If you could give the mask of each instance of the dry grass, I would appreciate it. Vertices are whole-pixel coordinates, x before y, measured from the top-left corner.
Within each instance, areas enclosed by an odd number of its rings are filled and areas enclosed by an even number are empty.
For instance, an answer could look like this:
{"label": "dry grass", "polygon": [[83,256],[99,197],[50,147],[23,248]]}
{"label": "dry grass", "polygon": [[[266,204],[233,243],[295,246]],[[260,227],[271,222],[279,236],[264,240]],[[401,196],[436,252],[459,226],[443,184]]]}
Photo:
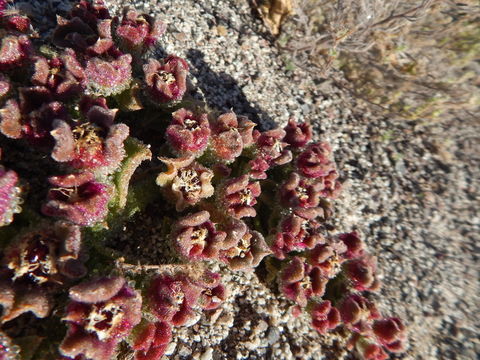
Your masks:
{"label": "dry grass", "polygon": [[449,0],[412,0],[408,1],[390,0],[299,0],[296,15],[284,28],[284,32],[278,39],[279,46],[290,54],[291,61],[297,66],[326,78],[331,67],[342,69],[349,81],[344,87],[357,96],[387,112],[397,114],[409,119],[432,119],[444,114],[463,112],[472,117],[479,106],[480,42],[480,6],[477,0],[466,0],[461,3]]}

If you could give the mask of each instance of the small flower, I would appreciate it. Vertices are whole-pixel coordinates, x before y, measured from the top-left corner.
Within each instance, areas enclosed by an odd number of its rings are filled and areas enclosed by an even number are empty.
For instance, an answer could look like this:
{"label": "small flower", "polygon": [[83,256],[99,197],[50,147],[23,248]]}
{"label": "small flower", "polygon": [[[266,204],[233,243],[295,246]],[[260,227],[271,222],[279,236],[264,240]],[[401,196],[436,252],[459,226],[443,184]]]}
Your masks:
{"label": "small flower", "polygon": [[77,174],[50,177],[49,182],[55,187],[49,190],[47,201],[42,207],[42,213],[48,216],[53,216],[63,218],[81,226],[90,226],[102,220],[106,215],[108,211],[107,205],[110,199],[109,190],[107,185],[99,183],[93,180],[93,174],[89,173],[81,173]]}
{"label": "small flower", "polygon": [[400,319],[395,317],[391,317],[378,320],[374,322],[372,327],[373,331],[377,338],[384,347],[388,350],[394,352],[400,352],[404,350],[405,345],[406,333],[406,329]]}
{"label": "small flower", "polygon": [[67,100],[82,93],[85,86],[85,74],[83,68],[76,58],[75,52],[71,49],[66,49],[61,56],[49,60],[43,57],[36,57],[34,64],[34,73],[32,76],[32,83],[39,86],[44,86],[54,93],[56,97],[61,100]]}
{"label": "small flower", "polygon": [[70,289],[70,302],[66,310],[66,316],[62,319],[70,325],[68,331],[59,348],[62,355],[72,357],[83,355],[87,358],[99,360],[110,360],[118,343],[127,336],[131,331],[141,320],[141,310],[142,300],[140,295],[133,289],[127,285],[125,279],[118,277],[111,278],[102,278],[78,285]]}
{"label": "small flower", "polygon": [[142,52],[156,43],[161,35],[165,32],[166,28],[165,24],[157,20],[146,14],[139,14],[134,10],[126,9],[123,15],[123,17],[119,25],[116,29],[116,34],[121,43],[124,48],[132,52],[138,51]]}
{"label": "small flower", "polygon": [[111,174],[118,168],[125,155],[125,152],[123,143],[129,134],[129,129],[127,125],[123,124],[111,124],[115,115],[116,110],[105,109],[99,106],[92,106],[88,112],[86,119],[87,121],[77,125],[72,129],[67,122],[60,120],[54,120],[53,125],[52,136],[55,140],[55,145],[52,154],[52,158],[60,162],[66,162],[71,168],[94,170],[103,174]]}
{"label": "small flower", "polygon": [[266,171],[269,170],[270,166],[268,162],[263,158],[260,156],[256,156],[255,158],[249,161],[249,168],[250,168],[248,173],[252,179],[266,179],[267,177]]}
{"label": "small flower", "polygon": [[[250,230],[245,226],[242,232],[238,233],[238,241],[236,245],[222,251],[220,255],[224,262],[226,262],[232,270],[247,270],[252,269],[259,265],[263,258],[271,253],[263,237],[259,232]],[[240,226],[239,228],[236,230],[240,230]]]}
{"label": "small flower", "polygon": [[8,225],[13,221],[13,217],[15,213],[20,213],[21,209],[20,204],[22,203],[21,194],[21,189],[18,184],[19,180],[18,175],[12,170],[8,170],[0,165],[0,227]]}
{"label": "small flower", "polygon": [[162,104],[181,100],[186,90],[186,78],[189,68],[185,60],[174,55],[170,55],[161,62],[151,58],[148,63],[142,67],[145,75],[145,81],[147,92],[154,102]]}
{"label": "small flower", "polygon": [[286,142],[290,145],[291,148],[300,148],[306,145],[312,138],[312,126],[308,123],[302,123],[298,124],[293,118],[289,120],[287,125],[284,129],[286,133],[284,140]]}
{"label": "small flower", "polygon": [[297,167],[300,174],[306,177],[311,178],[325,177],[335,170],[335,165],[331,158],[331,154],[332,152],[330,146],[326,143],[315,143],[310,145],[298,156],[297,163]]}
{"label": "small flower", "polygon": [[322,272],[323,276],[330,278],[334,278],[338,273],[342,269],[340,265],[343,260],[343,254],[346,248],[341,244],[317,244],[307,255],[309,264],[318,267]]}
{"label": "small flower", "polygon": [[240,155],[243,149],[243,141],[238,129],[238,122],[235,113],[231,112],[219,116],[211,125],[212,129],[211,147],[215,155],[219,158],[230,163],[232,161]]}
{"label": "small flower", "polygon": [[244,117],[237,118],[236,113],[230,112],[219,116],[212,124],[211,146],[214,153],[218,158],[227,162],[231,162],[241,154],[245,146],[250,146],[253,142],[252,131],[255,124]]}
{"label": "small flower", "polygon": [[85,72],[87,79],[87,84],[92,93],[98,96],[109,96],[118,94],[127,89],[131,81],[131,64],[132,58],[130,54],[124,54],[113,60],[104,60],[98,57],[94,57],[88,60],[86,65]]}
{"label": "small flower", "polygon": [[67,19],[57,16],[57,27],[54,31],[53,36],[53,43],[57,46],[67,48],[71,48],[78,52],[87,52],[93,55],[97,55],[102,54],[111,49],[113,45],[110,32],[111,21],[108,11],[102,1],[96,0],[92,2],[81,0],[72,8]]}
{"label": "small flower", "polygon": [[21,68],[29,59],[31,51],[31,43],[27,35],[22,35],[18,36],[12,35],[8,35],[2,38],[0,46],[0,71],[4,71]]}
{"label": "small flower", "polygon": [[221,231],[217,231],[214,224],[209,220],[210,214],[206,211],[202,211],[188,215],[180,219],[173,225],[172,238],[180,254],[188,259],[193,260],[214,259],[218,257],[218,253],[226,234]]}
{"label": "small flower", "polygon": [[316,267],[312,267],[299,257],[294,257],[286,265],[283,269],[280,275],[280,283],[282,292],[287,298],[296,302],[303,307],[307,305],[307,300],[313,296],[321,296],[325,293],[325,288],[328,278],[323,277],[321,271]]}
{"label": "small flower", "polygon": [[163,321],[175,326],[181,326],[188,322],[195,314],[193,308],[196,304],[200,295],[202,289],[196,285],[186,276],[182,274],[170,275],[165,274],[160,276],[153,280],[149,291],[152,310],[159,320]]}
{"label": "small flower", "polygon": [[169,144],[174,151],[181,155],[193,154],[197,156],[201,155],[207,146],[211,131],[207,116],[207,114],[201,114],[197,115],[190,111],[183,108],[176,111],[172,114],[172,121],[166,131],[166,137]]}
{"label": "small flower", "polygon": [[172,338],[172,328],[170,324],[166,322],[157,322],[155,323],[151,323],[141,327],[136,336],[132,347],[135,351],[134,360],[160,360]]}
{"label": "small flower", "polygon": [[292,154],[290,150],[285,148],[288,147],[288,143],[284,142],[284,138],[287,133],[283,130],[279,128],[267,131],[266,131],[256,136],[256,140],[255,142],[258,150],[259,156],[267,161],[270,166],[286,164],[292,160]]}
{"label": "small flower", "polygon": [[379,289],[381,284],[375,275],[377,264],[375,256],[369,255],[365,255],[362,257],[353,259],[345,263],[345,272],[347,276],[351,281],[354,288],[359,291],[363,291],[367,290],[371,291],[375,291]]}
{"label": "small flower", "polygon": [[284,259],[287,253],[296,250],[312,249],[317,243],[324,243],[324,237],[320,232],[321,228],[319,223],[315,219],[318,215],[319,212],[315,209],[310,209],[314,211],[299,212],[297,211],[285,217],[281,222],[280,227],[280,231],[271,238],[271,248],[277,258]]}
{"label": "small flower", "polygon": [[220,274],[211,272],[209,271],[205,271],[200,278],[196,280],[196,283],[203,289],[201,293],[199,298],[198,303],[201,308],[205,310],[212,310],[218,308],[225,300],[227,296],[227,292],[223,284],[221,284],[221,278]]}
{"label": "small flower", "polygon": [[371,324],[373,320],[380,318],[380,314],[375,305],[375,304],[359,294],[351,294],[340,302],[339,309],[343,323],[352,331],[361,334],[369,334],[371,331]]}
{"label": "small flower", "polygon": [[4,257],[2,261],[2,272],[7,280],[3,282],[3,294],[9,296],[4,296],[0,302],[3,306],[3,314],[2,321],[9,321],[26,312],[31,311],[38,317],[44,317],[48,315],[52,306],[48,293],[54,287],[58,284],[62,284],[69,278],[78,278],[87,273],[79,254],[81,239],[80,229],[76,226],[65,222],[58,222],[52,227],[42,227],[27,233],[7,247],[4,252]]}
{"label": "small flower", "polygon": [[158,185],[168,189],[167,196],[173,198],[177,211],[182,211],[187,207],[197,204],[202,199],[207,198],[213,195],[214,191],[211,181],[214,175],[211,170],[193,161],[193,156],[179,158],[158,158],[167,165],[167,171],[160,174],[157,178]]}
{"label": "small flower", "polygon": [[349,259],[358,258],[365,254],[364,245],[357,232],[353,230],[353,232],[341,234],[337,237],[346,245],[347,249],[343,256],[344,258]]}
{"label": "small flower", "polygon": [[340,313],[336,308],[331,305],[330,301],[326,300],[328,301],[314,302],[310,305],[308,310],[312,319],[312,327],[316,330],[321,334],[325,334],[326,332],[335,328],[339,325],[340,321]]}
{"label": "small flower", "polygon": [[256,198],[261,194],[261,188],[259,182],[251,182],[248,175],[242,175],[242,176],[228,180],[224,185],[221,194],[221,200],[228,214],[236,218],[248,217],[252,217],[256,216],[256,211],[253,207],[257,202]]}
{"label": "small flower", "polygon": [[297,173],[293,172],[290,175],[288,179],[281,187],[279,192],[281,201],[284,206],[295,208],[295,207],[310,208],[315,207],[319,205],[320,196],[323,189],[323,183],[302,178]]}

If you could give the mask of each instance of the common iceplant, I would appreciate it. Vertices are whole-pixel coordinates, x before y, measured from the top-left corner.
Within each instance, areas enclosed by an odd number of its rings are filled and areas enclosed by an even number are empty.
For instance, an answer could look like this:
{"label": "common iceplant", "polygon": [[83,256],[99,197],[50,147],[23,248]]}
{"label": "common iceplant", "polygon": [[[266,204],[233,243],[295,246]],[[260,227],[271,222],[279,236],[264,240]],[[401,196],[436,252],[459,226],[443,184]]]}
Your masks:
{"label": "common iceplant", "polygon": [[[352,334],[347,345],[366,359],[387,359],[387,352],[400,352],[405,348],[406,329],[397,317],[383,317],[367,294],[379,288],[375,257],[370,254],[356,232],[332,234],[328,222],[333,214],[333,201],[342,189],[331,148],[327,142],[314,142],[311,125],[290,119],[286,127],[261,132],[249,118],[230,112],[220,114],[189,98],[186,79],[190,68],[185,60],[172,54],[163,59],[153,58],[151,50],[160,40],[167,27],[150,16],[128,8],[121,17],[111,16],[101,0],[79,0],[65,17],[58,16],[51,38],[39,38],[30,20],[0,0],[0,128],[3,165],[0,165],[0,297],[1,311],[0,359],[49,359],[115,359],[120,352],[135,359],[161,359],[171,341],[174,327],[189,326],[197,322],[202,312],[218,309],[228,297],[228,286],[222,283],[221,274],[210,270],[215,262],[225,271],[251,271],[263,263],[298,317],[303,313],[311,318],[311,327],[323,335],[341,326]],[[159,215],[163,233],[162,241],[176,252],[160,264],[148,264],[156,271],[129,271],[120,265],[131,255],[105,249],[106,240],[115,237],[128,219],[161,197],[164,201],[165,213]],[[134,136],[150,132],[158,135],[149,146]],[[139,175],[133,173],[144,162]]]}

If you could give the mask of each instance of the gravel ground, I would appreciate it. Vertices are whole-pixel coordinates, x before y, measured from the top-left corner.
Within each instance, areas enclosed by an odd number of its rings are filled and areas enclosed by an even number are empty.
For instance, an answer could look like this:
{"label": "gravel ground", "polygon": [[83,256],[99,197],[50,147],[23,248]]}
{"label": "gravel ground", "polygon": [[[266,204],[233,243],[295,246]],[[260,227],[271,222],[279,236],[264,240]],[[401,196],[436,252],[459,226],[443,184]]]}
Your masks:
{"label": "gravel ground", "polygon": [[[343,90],[342,74],[334,73],[327,81],[318,81],[300,70],[287,71],[282,56],[272,45],[260,21],[255,17],[247,1],[199,0],[144,0],[122,1],[109,0],[115,12],[125,4],[158,16],[168,24],[168,32],[162,41],[163,51],[185,57],[191,66],[191,84],[211,107],[223,110],[233,109],[236,113],[249,116],[266,128],[286,122],[290,116],[311,121],[315,128],[317,137],[331,142],[345,182],[344,194],[336,201],[336,224],[339,231],[358,230],[366,239],[371,251],[378,255],[384,286],[377,297],[384,314],[399,314],[410,326],[410,348],[397,359],[477,359],[480,353],[479,318],[479,218],[475,208],[478,204],[479,148],[480,123],[472,114],[440,123],[411,122],[378,116]],[[253,273],[231,273],[225,270],[231,297],[222,309],[207,315],[192,327],[179,329],[167,353],[174,359],[334,359],[353,358],[341,351],[344,338],[340,332],[324,338],[308,328],[307,318],[294,319],[290,313],[290,305]],[[136,232],[153,239],[156,230],[145,220],[145,229]]]}

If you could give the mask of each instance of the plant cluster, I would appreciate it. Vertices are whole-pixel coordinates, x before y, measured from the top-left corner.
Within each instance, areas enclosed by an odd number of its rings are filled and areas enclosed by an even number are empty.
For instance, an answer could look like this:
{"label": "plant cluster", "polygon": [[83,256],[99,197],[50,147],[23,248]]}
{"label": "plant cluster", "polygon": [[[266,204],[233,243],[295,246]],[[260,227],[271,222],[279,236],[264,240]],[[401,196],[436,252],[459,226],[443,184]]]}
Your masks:
{"label": "plant cluster", "polygon": [[[260,132],[249,119],[231,112],[223,114],[210,110],[187,96],[188,63],[173,54],[157,60],[151,51],[165,30],[165,25],[147,15],[126,9],[122,17],[112,17],[101,0],[80,0],[66,17],[59,17],[50,42],[39,38],[28,18],[6,8],[6,2],[0,2],[0,30],[3,35],[0,46],[0,129],[6,165],[0,167],[0,235],[2,250],[0,264],[1,344],[1,359],[17,359],[20,349],[23,359],[113,359],[119,351],[127,351],[136,359],[161,359],[172,337],[172,328],[196,323],[203,312],[217,309],[229,295],[219,273],[210,271],[213,262],[235,271],[250,271],[262,264],[285,297],[293,302],[295,315],[305,311],[311,318],[312,328],[323,334],[341,324],[353,334],[348,344],[367,359],[387,359],[386,351],[403,351],[406,339],[405,328],[398,318],[382,317],[366,293],[379,289],[375,257],[369,254],[356,232],[333,235],[329,220],[333,214],[332,201],[342,189],[330,146],[324,142],[313,142],[311,125],[290,120],[286,127]],[[163,241],[176,250],[169,264],[150,264],[153,273],[121,266],[126,257],[135,262],[133,254],[120,254],[104,246],[134,214],[160,197],[165,201],[166,213],[161,216]],[[160,135],[149,147],[130,133],[142,134],[142,130]],[[29,174],[41,165],[35,164],[36,154],[41,154],[44,177],[33,179]],[[63,330],[59,323],[66,325],[66,333],[54,331],[48,339],[41,338],[40,330],[53,327]],[[136,179],[132,176],[143,161],[147,164]],[[158,155],[159,167],[151,163],[152,150]],[[26,154],[19,160],[18,149]]]}

